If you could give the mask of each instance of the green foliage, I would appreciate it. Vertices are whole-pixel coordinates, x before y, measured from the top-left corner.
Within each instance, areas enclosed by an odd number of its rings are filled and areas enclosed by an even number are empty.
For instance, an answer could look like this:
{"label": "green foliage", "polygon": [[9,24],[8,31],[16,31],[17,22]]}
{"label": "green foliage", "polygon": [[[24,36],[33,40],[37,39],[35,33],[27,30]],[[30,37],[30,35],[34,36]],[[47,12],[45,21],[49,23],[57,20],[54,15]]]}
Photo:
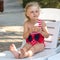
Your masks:
{"label": "green foliage", "polygon": [[33,1],[37,1],[40,5],[42,8],[60,8],[60,0],[23,0],[23,7],[25,7],[28,2]]}

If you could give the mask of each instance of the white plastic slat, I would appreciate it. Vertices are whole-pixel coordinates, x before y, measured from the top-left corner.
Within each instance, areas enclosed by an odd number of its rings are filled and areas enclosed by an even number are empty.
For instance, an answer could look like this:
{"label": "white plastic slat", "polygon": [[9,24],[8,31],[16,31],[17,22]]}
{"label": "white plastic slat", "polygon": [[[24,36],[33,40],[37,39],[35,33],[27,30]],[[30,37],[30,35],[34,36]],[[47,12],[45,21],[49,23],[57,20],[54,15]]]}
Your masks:
{"label": "white plastic slat", "polygon": [[[59,31],[59,27],[58,22],[49,22],[51,23],[47,23],[48,28],[49,26],[48,30],[50,34],[51,35],[47,38],[45,38],[45,42],[46,48],[56,48],[57,46],[58,39]],[[47,41],[48,41],[48,42],[47,43]]]}

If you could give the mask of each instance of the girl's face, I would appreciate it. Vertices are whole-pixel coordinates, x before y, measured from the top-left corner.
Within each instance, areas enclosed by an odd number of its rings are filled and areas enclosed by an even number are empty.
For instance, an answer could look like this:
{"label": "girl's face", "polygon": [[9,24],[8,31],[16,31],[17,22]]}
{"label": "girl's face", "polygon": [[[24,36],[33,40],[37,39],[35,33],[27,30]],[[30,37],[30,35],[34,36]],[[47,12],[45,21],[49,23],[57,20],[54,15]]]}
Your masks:
{"label": "girl's face", "polygon": [[39,10],[36,6],[32,6],[28,8],[26,14],[29,18],[30,20],[34,20],[38,19],[39,14]]}

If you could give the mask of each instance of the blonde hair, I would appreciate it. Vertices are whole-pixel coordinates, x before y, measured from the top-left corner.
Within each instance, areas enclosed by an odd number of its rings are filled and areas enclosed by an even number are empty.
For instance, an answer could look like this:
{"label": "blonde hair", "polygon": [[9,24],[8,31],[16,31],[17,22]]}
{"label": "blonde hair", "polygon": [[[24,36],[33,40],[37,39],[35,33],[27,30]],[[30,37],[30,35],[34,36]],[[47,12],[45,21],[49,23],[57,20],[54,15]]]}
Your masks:
{"label": "blonde hair", "polygon": [[40,7],[38,3],[39,2],[30,2],[26,4],[25,9],[25,15],[28,21],[29,19],[29,18],[26,14],[27,11],[29,7],[34,6],[36,6],[39,10],[40,8]]}

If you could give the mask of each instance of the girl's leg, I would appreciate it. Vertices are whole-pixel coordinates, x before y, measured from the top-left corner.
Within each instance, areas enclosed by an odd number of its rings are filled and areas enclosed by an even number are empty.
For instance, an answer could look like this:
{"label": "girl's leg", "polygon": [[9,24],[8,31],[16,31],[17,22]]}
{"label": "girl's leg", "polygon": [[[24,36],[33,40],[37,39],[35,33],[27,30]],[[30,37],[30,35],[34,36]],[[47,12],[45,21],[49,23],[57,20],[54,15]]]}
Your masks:
{"label": "girl's leg", "polygon": [[26,51],[30,48],[31,48],[32,45],[30,43],[26,43],[23,47],[22,49],[25,51]]}
{"label": "girl's leg", "polygon": [[17,50],[15,45],[13,44],[11,44],[9,48],[9,49],[13,54],[15,58],[19,58],[19,52]]}
{"label": "girl's leg", "polygon": [[32,45],[28,43],[26,43],[23,47],[23,48],[19,50],[21,52],[20,57],[20,58],[24,58],[25,55],[26,57],[26,52],[30,49]]}
{"label": "girl's leg", "polygon": [[25,52],[32,46],[30,44],[26,43],[22,49],[18,51],[15,45],[13,44],[10,45],[9,49],[13,54],[15,58],[23,58],[25,54]]}
{"label": "girl's leg", "polygon": [[28,54],[24,57],[28,57],[26,56],[30,57],[34,55],[35,53],[40,52],[44,50],[44,44],[40,43],[42,44],[38,43],[36,44],[29,49],[28,52],[25,53]]}

